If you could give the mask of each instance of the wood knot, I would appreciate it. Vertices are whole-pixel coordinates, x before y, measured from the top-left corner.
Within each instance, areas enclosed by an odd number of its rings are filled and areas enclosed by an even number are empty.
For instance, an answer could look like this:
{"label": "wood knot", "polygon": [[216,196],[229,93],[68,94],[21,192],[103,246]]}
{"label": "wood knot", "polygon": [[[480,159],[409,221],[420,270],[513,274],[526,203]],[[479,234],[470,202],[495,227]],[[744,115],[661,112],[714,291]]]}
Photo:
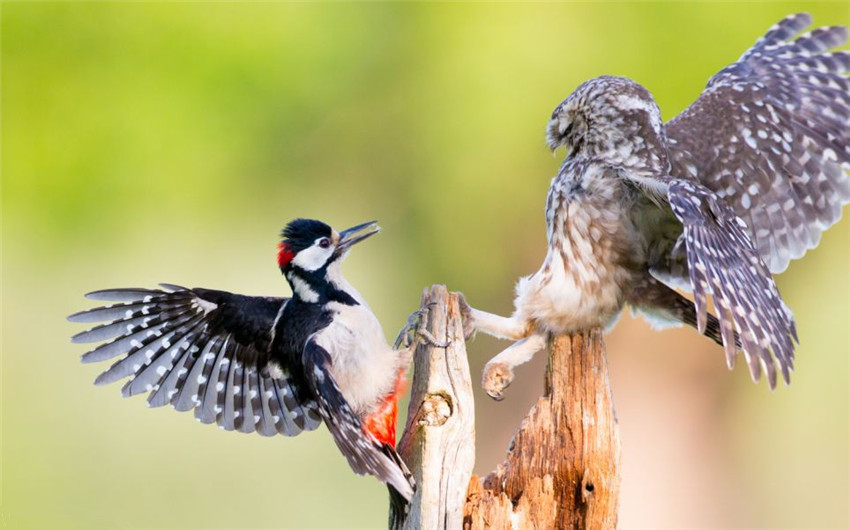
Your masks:
{"label": "wood knot", "polygon": [[441,426],[450,418],[453,412],[453,405],[451,396],[444,392],[428,393],[423,400],[420,410],[421,412],[419,421],[419,425],[428,426]]}
{"label": "wood knot", "polygon": [[581,498],[583,503],[587,503],[594,493],[596,488],[591,478],[588,470],[585,471],[582,477],[581,486]]}

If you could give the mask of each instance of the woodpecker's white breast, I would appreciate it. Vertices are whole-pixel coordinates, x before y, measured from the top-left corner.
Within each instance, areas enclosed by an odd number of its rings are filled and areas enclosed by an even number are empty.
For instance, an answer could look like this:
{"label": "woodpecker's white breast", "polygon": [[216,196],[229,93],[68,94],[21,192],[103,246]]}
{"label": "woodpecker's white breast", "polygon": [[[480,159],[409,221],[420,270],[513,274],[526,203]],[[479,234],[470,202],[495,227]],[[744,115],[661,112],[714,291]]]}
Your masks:
{"label": "woodpecker's white breast", "polygon": [[317,343],[329,352],[332,360],[331,372],[346,399],[356,413],[362,416],[371,412],[387,394],[393,390],[399,365],[399,356],[386,342],[380,323],[365,303],[353,306],[332,302],[326,307],[335,313],[331,324],[319,332],[316,337]]}

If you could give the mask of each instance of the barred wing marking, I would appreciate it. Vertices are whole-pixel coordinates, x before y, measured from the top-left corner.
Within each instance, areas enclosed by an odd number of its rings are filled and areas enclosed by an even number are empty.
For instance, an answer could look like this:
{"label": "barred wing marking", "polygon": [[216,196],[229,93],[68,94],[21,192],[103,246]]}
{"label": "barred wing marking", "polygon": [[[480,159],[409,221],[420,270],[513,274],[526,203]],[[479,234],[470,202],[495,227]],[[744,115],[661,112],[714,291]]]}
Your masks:
{"label": "barred wing marking", "polygon": [[370,474],[387,484],[409,501],[415,491],[415,483],[410,472],[393,448],[388,445],[379,443],[364,431],[361,420],[353,411],[337,385],[329,368],[332,362],[329,353],[317,344],[314,337],[307,341],[304,351],[304,364],[309,383],[318,403],[319,413],[331,433],[338,448],[346,458],[353,471],[358,475]]}
{"label": "barred wing marking", "polygon": [[95,380],[95,384],[106,384],[130,377],[122,389],[124,397],[149,391],[148,404],[153,407],[170,404],[179,411],[194,410],[195,417],[202,423],[216,423],[224,429],[258,433],[265,436],[279,434],[290,436],[316,428],[320,422],[316,403],[300,394],[287,370],[268,358],[272,329],[287,300],[282,298],[249,297],[213,290],[164,285],[167,290],[135,289],[117,289],[98,291],[87,294],[88,299],[120,302],[77,313],[68,317],[70,321],[88,323],[107,322],[73,336],[72,342],[106,342],[83,355],[82,362],[95,362],[121,357]]}
{"label": "barred wing marking", "polygon": [[771,272],[782,272],[790,262],[816,246],[822,233],[840,218],[843,205],[850,201],[850,83],[846,76],[850,68],[850,51],[827,52],[847,42],[847,29],[843,27],[823,27],[790,40],[812,23],[807,13],[788,16],[776,25],[735,63],[725,68],[710,79],[705,90],[695,102],[666,125],[674,177],[699,181],[726,201],[737,215],[743,218],[761,256]]}
{"label": "barred wing marking", "polygon": [[784,303],[770,274],[747,235],[746,225],[723,200],[701,185],[683,180],[673,180],[669,183],[667,195],[674,213],[683,224],[684,229],[676,246],[685,244],[690,282],[693,288],[699,330],[704,333],[707,317],[707,295],[712,295],[717,310],[728,366],[733,367],[737,351],[735,340],[737,334],[753,380],[758,382],[763,368],[767,373],[768,382],[773,389],[777,382],[776,362],[786,383],[790,382],[790,372],[793,368],[794,352],[793,340],[797,340],[796,330],[790,311]]}

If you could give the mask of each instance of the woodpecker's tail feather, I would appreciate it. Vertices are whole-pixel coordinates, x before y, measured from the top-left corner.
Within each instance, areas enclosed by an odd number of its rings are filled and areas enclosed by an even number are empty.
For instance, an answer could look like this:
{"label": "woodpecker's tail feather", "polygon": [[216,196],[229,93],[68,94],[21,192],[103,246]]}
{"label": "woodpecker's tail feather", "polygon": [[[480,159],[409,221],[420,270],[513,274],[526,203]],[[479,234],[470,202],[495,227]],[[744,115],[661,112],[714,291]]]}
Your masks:
{"label": "woodpecker's tail feather", "polygon": [[407,481],[415,492],[416,482],[411,472],[394,447],[388,444],[384,444],[382,448],[384,454],[394,461],[401,471]]}
{"label": "woodpecker's tail feather", "polygon": [[406,519],[409,512],[410,505],[403,495],[391,485],[387,485],[390,499],[389,524],[390,529],[400,528]]}
{"label": "woodpecker's tail feather", "polygon": [[[400,528],[409,513],[410,504],[408,499],[400,492],[389,483],[388,488],[390,499],[389,529]],[[402,459],[395,449],[390,444],[383,444],[383,452],[398,465],[405,477],[414,489],[415,494],[415,481],[411,473]]]}

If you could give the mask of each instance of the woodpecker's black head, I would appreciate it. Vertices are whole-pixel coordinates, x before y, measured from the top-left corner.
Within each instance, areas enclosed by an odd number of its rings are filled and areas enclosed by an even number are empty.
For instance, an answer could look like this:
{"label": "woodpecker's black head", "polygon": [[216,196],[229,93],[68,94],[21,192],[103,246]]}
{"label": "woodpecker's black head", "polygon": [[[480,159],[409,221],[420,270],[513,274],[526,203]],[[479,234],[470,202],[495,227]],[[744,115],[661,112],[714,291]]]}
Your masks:
{"label": "woodpecker's black head", "polygon": [[279,245],[278,264],[296,295],[308,302],[315,302],[324,299],[334,300],[340,297],[344,286],[338,271],[337,265],[352,246],[381,231],[374,220],[339,232],[334,231],[330,226],[318,220],[304,219],[296,219],[289,223],[282,232],[283,239]]}

